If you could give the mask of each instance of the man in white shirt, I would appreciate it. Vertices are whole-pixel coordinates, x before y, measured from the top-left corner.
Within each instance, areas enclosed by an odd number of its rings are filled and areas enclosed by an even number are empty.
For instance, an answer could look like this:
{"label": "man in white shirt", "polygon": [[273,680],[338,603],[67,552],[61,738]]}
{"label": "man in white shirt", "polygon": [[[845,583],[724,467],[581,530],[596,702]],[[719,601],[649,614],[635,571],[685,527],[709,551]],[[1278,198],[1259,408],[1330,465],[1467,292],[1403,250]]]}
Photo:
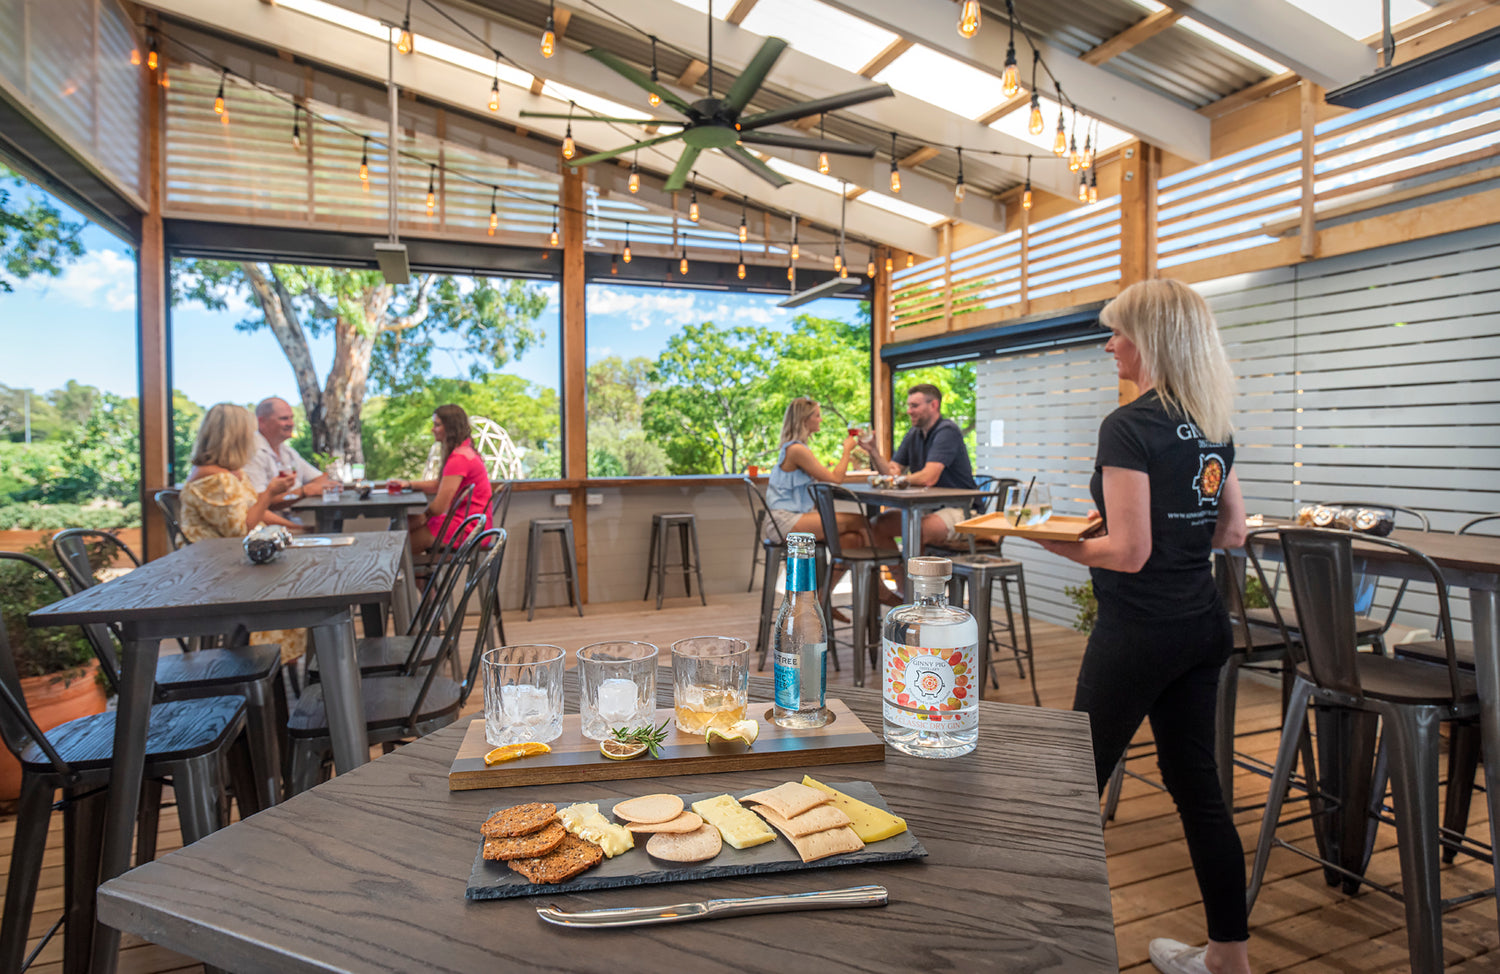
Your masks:
{"label": "man in white shirt", "polygon": [[260,402],[255,409],[257,421],[256,452],[243,471],[254,490],[262,491],[282,470],[293,474],[297,480],[293,489],[273,502],[274,507],[286,506],[305,496],[320,493],[328,477],[299,455],[287,442],[295,432],[296,420],[291,406],[281,398],[271,397]]}

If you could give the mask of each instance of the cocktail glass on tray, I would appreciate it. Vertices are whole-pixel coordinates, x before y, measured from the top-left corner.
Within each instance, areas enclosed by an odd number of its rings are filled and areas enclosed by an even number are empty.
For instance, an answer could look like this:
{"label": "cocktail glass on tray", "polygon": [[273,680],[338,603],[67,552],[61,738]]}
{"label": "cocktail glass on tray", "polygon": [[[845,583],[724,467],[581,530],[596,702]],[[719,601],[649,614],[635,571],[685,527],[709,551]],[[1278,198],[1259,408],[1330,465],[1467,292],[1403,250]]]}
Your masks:
{"label": "cocktail glass on tray", "polygon": [[486,741],[493,747],[534,741],[544,743],[555,739],[562,734],[564,650],[552,645],[530,644],[500,647],[486,651],[482,657]]}
{"label": "cocktail glass on tray", "polygon": [[595,740],[607,739],[615,729],[638,730],[652,726],[656,707],[656,688],[655,679],[659,650],[655,645],[643,642],[616,641],[591,644],[577,651],[581,698],[579,707],[581,730],[584,737]]}
{"label": "cocktail glass on tray", "polygon": [[703,636],[679,640],[671,646],[674,687],[675,722],[680,730],[691,733],[702,733],[711,725],[726,727],[745,718],[747,708],[750,647],[744,639],[719,636]]}

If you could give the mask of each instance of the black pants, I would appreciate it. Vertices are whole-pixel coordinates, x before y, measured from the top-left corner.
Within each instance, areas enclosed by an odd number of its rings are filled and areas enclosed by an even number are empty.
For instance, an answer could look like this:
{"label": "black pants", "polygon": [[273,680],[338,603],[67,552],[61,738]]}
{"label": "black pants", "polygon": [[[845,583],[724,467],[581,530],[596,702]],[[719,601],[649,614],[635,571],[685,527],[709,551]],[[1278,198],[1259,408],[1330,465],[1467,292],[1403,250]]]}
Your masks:
{"label": "black pants", "polygon": [[1248,940],[1243,846],[1221,793],[1214,753],[1216,694],[1220,670],[1232,647],[1232,629],[1222,605],[1193,618],[1170,620],[1120,619],[1103,604],[1087,647],[1072,708],[1090,716],[1097,780],[1101,794],[1142,719],[1150,718],[1162,779],[1178,808],[1207,917],[1208,936],[1214,941],[1231,942]]}

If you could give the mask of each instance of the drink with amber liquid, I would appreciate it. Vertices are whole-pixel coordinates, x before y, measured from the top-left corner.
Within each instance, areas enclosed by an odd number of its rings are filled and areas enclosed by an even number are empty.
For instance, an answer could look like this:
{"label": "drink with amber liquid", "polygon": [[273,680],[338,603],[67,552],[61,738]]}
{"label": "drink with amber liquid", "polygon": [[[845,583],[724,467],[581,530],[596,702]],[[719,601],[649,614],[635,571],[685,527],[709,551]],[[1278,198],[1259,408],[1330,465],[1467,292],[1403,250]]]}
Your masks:
{"label": "drink with amber liquid", "polygon": [[703,733],[710,725],[724,728],[745,718],[747,708],[750,647],[746,641],[732,637],[702,636],[680,640],[672,645],[675,722],[678,729],[688,733]]}
{"label": "drink with amber liquid", "polygon": [[726,727],[745,718],[747,710],[746,696],[738,691],[690,686],[677,693],[675,703],[675,721],[678,728],[689,733],[702,733],[710,726]]}

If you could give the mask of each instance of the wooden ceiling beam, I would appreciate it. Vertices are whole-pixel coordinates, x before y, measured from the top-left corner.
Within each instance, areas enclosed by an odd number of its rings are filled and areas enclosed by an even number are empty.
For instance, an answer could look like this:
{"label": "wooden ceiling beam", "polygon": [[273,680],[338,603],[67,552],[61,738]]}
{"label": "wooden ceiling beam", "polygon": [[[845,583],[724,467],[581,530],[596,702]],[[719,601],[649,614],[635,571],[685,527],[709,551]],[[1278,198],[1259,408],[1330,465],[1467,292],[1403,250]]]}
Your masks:
{"label": "wooden ceiling beam", "polygon": [[1079,60],[1092,65],[1098,65],[1134,47],[1174,25],[1183,15],[1169,8],[1164,8],[1149,15],[1128,28],[1080,55]]}
{"label": "wooden ceiling beam", "polygon": [[708,66],[705,62],[693,58],[678,77],[676,82],[680,86],[690,88],[696,85],[706,71]]}
{"label": "wooden ceiling beam", "polygon": [[1164,0],[1168,7],[1180,10],[1195,21],[1246,45],[1324,88],[1336,88],[1372,73],[1376,67],[1376,56],[1373,50],[1287,0],[1259,0],[1252,4],[1241,0]]}
{"label": "wooden ceiling beam", "polygon": [[737,0],[725,18],[727,24],[740,25],[756,5],[759,0]]}
{"label": "wooden ceiling beam", "polygon": [[900,167],[910,169],[925,163],[940,154],[940,150],[931,146],[924,146],[897,161]]}
{"label": "wooden ceiling beam", "polygon": [[981,125],[988,126],[1016,109],[1029,104],[1031,95],[1023,89],[1014,96],[975,120]]}
{"label": "wooden ceiling beam", "polygon": [[899,37],[879,53],[858,72],[863,77],[872,79],[913,46],[913,42],[904,38]]}

